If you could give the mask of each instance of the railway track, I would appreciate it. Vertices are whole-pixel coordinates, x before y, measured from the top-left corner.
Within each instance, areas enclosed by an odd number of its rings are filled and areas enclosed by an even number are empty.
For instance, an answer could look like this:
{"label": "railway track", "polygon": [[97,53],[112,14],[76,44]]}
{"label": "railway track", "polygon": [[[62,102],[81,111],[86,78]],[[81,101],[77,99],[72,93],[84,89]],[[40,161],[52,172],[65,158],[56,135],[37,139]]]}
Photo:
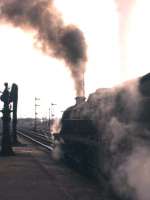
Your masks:
{"label": "railway track", "polygon": [[[45,139],[48,137],[45,137],[42,133],[33,131],[31,130],[19,130],[17,131],[18,135],[19,135],[41,146],[49,151],[53,151],[53,150],[55,146],[54,140],[53,142],[52,139]],[[115,192],[114,192],[109,184],[107,179],[104,175],[100,173],[99,175],[101,182],[104,186],[104,194],[105,192],[108,196],[109,198],[111,195],[111,199],[113,200],[116,199],[114,200],[119,200],[121,199],[117,196],[116,196]],[[77,169],[79,168],[73,167],[73,169],[74,169],[81,173],[81,174],[88,175],[85,172],[83,173],[84,172]],[[67,166],[70,166],[70,164],[68,165],[67,163]],[[69,160],[71,161],[71,157]]]}
{"label": "railway track", "polygon": [[55,143],[54,145],[54,140],[52,138],[48,137],[42,133],[37,132],[30,130],[19,130],[17,131],[18,135],[19,135],[39,145],[47,149],[48,150],[52,151],[54,149]]}

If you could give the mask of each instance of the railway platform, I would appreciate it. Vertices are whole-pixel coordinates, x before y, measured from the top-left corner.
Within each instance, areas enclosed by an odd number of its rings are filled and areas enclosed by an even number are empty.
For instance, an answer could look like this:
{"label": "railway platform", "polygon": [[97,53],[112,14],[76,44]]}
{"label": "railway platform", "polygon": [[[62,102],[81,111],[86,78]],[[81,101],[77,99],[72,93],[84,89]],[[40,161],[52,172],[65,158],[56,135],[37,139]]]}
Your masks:
{"label": "railway platform", "polygon": [[13,148],[16,156],[4,157],[0,157],[0,199],[3,200],[65,200],[108,200],[102,194],[102,192],[96,184],[69,168],[64,165],[64,164],[57,161],[53,160],[49,152],[45,151],[40,147],[23,139],[21,139],[21,145]]}

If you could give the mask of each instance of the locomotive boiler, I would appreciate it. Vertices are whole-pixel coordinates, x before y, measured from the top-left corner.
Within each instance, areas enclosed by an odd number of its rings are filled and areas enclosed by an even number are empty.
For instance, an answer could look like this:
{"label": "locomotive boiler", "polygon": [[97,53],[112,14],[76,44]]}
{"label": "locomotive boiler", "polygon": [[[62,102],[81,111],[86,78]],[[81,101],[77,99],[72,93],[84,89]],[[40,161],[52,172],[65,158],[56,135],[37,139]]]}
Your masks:
{"label": "locomotive boiler", "polygon": [[[85,97],[76,97],[76,103],[74,106],[70,107],[64,111],[61,122],[62,126],[60,134],[64,141],[62,147],[64,158],[69,164],[87,174],[89,174],[97,178],[102,184],[107,185],[112,188],[115,193],[124,196],[124,199],[132,199],[138,192],[138,186],[132,181],[137,177],[143,176],[142,171],[145,169],[140,166],[140,159],[136,161],[136,166],[135,163],[136,155],[141,155],[141,153],[149,151],[150,142],[150,73],[133,80],[128,81],[117,87],[111,88],[104,88],[96,90],[96,92],[90,95],[86,102]],[[131,173],[132,166],[139,170],[137,175],[134,171]],[[149,171],[150,166],[147,166]]]}

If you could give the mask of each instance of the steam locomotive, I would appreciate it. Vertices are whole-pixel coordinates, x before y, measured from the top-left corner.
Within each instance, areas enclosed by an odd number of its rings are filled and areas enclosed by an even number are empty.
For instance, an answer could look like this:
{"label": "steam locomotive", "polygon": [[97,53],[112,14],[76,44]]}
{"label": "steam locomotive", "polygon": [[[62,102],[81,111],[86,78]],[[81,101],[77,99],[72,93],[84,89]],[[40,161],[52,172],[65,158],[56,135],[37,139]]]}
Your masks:
{"label": "steam locomotive", "polygon": [[[86,102],[84,97],[76,97],[76,103],[74,106],[70,107],[64,111],[61,122],[62,126],[60,134],[64,141],[62,148],[65,161],[70,165],[87,174],[89,174],[97,178],[102,184],[111,186],[112,189],[118,193],[123,192],[126,199],[132,196],[132,188],[126,179],[127,175],[127,170],[122,167],[124,167],[138,145],[145,145],[148,147],[150,143],[147,142],[150,137],[150,73],[136,79],[129,81],[115,88],[104,89],[99,89],[94,93],[90,95]],[[120,189],[122,184],[124,189]],[[117,183],[120,186],[116,187]]]}

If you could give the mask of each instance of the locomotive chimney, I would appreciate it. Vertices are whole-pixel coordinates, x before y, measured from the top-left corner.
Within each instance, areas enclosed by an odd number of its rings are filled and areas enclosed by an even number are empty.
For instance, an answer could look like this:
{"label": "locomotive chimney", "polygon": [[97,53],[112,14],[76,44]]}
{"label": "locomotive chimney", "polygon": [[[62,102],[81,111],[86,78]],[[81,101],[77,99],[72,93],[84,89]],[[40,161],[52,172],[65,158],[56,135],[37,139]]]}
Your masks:
{"label": "locomotive chimney", "polygon": [[76,99],[76,105],[78,105],[86,101],[84,100],[87,99],[83,96],[78,96],[74,99]]}

